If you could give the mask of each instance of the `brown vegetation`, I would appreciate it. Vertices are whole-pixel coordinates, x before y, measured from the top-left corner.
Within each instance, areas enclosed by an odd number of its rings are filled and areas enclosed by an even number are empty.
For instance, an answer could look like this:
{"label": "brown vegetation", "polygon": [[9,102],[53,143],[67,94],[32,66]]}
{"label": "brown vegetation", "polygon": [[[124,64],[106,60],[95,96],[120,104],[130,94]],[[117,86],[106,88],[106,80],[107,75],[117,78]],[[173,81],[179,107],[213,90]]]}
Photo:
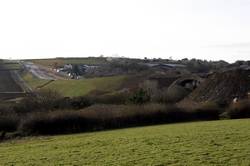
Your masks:
{"label": "brown vegetation", "polygon": [[227,117],[232,119],[243,118],[250,118],[250,101],[249,99],[247,100],[243,100],[236,103],[231,104],[230,106],[225,113]]}
{"label": "brown vegetation", "polygon": [[212,75],[208,78],[196,89],[190,94],[187,100],[191,100],[197,102],[216,102],[221,105],[230,104],[236,96],[238,99],[242,99],[247,98],[247,95],[250,90],[250,70],[238,69],[233,69],[235,70],[230,70],[222,72],[219,72]]}
{"label": "brown vegetation", "polygon": [[24,133],[29,134],[54,134],[69,133],[89,131],[104,130],[109,129],[129,127],[136,126],[157,124],[179,122],[185,121],[202,120],[213,120],[218,119],[220,113],[216,110],[195,110],[192,112],[185,111],[173,106],[166,105],[160,104],[146,104],[144,105],[95,105],[79,111],[59,111],[44,113],[35,113],[31,114],[21,122],[20,126],[20,130]]}

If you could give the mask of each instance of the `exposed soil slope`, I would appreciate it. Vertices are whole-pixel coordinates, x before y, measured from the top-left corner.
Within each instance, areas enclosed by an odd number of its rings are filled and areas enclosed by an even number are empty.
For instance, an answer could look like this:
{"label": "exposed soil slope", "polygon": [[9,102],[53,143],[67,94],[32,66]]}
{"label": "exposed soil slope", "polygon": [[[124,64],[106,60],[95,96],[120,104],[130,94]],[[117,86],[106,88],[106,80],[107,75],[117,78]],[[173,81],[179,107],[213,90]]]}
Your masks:
{"label": "exposed soil slope", "polygon": [[229,70],[222,72],[216,73],[210,76],[196,89],[189,95],[187,99],[197,102],[205,102],[209,101],[218,102],[224,102],[229,103],[236,97],[240,99],[245,98],[247,97],[248,93],[249,91],[250,93],[250,70],[240,69],[231,69],[233,70]]}

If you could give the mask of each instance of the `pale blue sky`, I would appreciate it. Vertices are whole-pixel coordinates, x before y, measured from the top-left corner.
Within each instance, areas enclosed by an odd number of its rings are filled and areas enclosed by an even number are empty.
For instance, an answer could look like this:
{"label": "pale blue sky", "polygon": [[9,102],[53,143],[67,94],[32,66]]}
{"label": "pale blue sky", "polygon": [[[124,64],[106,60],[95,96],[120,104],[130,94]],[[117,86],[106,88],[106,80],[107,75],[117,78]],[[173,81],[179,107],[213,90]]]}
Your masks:
{"label": "pale blue sky", "polygon": [[41,1],[35,0],[0,0],[0,58],[32,58],[92,56],[100,56],[98,55],[111,56],[116,55],[130,57],[155,57],[180,59],[185,58],[195,58],[213,60],[218,60],[222,59],[232,62],[236,60],[250,60],[250,0],[45,0]]}

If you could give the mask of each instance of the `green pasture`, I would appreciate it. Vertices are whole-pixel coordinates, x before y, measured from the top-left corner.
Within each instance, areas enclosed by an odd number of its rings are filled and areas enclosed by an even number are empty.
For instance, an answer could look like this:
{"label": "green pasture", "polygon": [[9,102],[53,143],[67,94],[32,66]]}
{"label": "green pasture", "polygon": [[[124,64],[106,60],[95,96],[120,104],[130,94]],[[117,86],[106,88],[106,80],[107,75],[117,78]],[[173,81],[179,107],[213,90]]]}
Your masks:
{"label": "green pasture", "polygon": [[[119,88],[122,84],[123,82],[126,78],[126,76],[115,76],[111,77],[103,77],[86,79],[76,80],[71,79],[65,80],[56,80],[43,87],[42,89],[50,89],[55,90],[62,94],[62,95],[70,97],[75,96],[82,96],[87,94],[93,91],[112,92]],[[31,74],[27,73],[23,75],[23,78],[34,90],[43,85],[47,83],[50,80],[44,80],[36,78]]]}
{"label": "green pasture", "polygon": [[0,144],[0,165],[67,165],[129,165],[155,165],[159,166],[168,165],[233,165],[231,166],[240,165],[250,166],[250,119],[243,120],[228,120],[201,122],[184,123],[134,128],[91,133],[41,137],[31,137],[19,140],[8,141]]}

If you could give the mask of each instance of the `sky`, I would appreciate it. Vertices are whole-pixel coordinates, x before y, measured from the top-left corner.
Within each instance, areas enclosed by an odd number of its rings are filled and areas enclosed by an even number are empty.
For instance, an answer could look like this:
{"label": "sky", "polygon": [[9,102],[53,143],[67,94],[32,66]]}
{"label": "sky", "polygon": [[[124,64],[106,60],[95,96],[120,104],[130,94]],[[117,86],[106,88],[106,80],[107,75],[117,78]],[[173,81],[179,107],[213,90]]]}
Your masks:
{"label": "sky", "polygon": [[169,58],[176,59],[191,58],[211,60],[225,60],[229,62],[233,62],[237,60],[250,60],[250,0],[41,0],[0,0],[0,58],[22,59],[33,58],[71,57],[108,56],[121,56],[135,58]]}

